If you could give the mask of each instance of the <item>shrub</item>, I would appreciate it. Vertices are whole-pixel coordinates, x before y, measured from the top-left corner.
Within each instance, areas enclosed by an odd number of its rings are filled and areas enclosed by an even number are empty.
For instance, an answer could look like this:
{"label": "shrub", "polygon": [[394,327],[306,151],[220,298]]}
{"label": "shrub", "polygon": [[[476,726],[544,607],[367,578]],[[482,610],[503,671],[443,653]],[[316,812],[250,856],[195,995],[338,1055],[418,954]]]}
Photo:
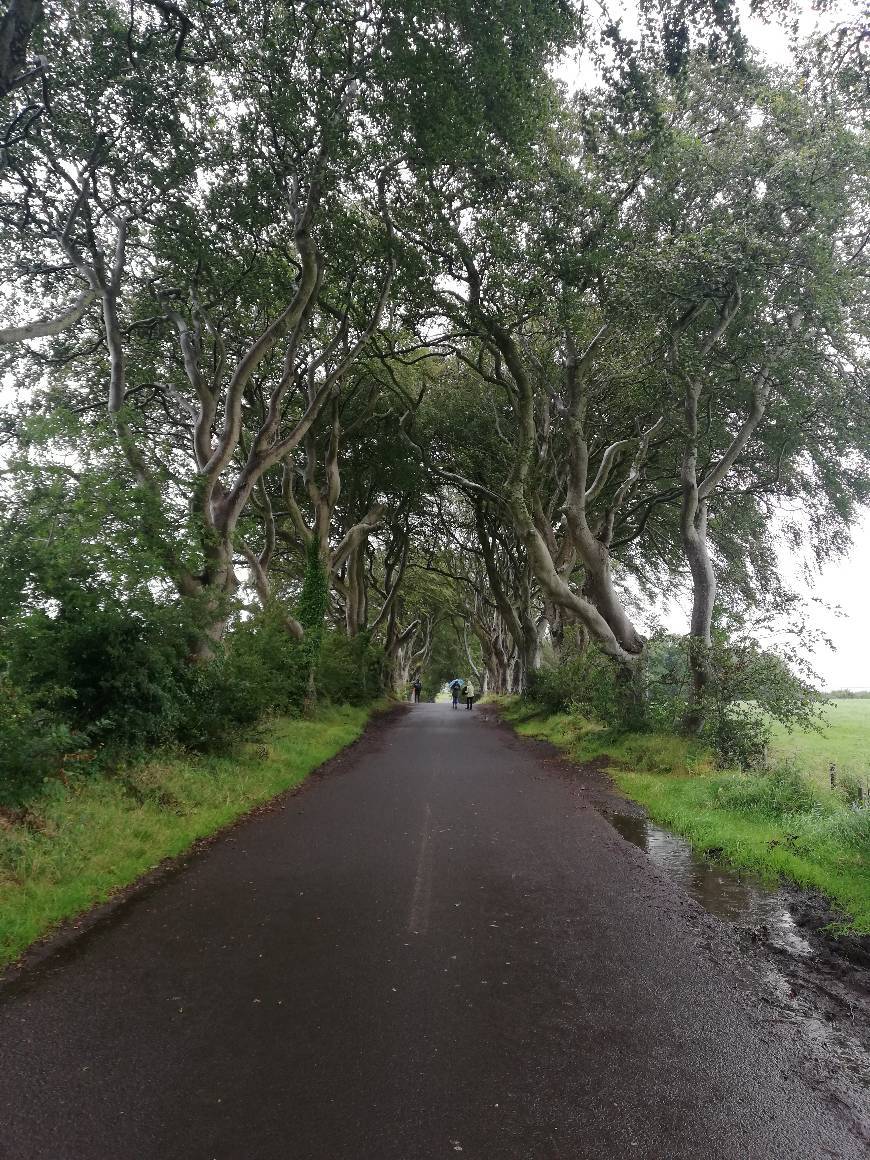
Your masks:
{"label": "shrub", "polygon": [[[570,711],[594,719],[615,733],[630,732],[681,733],[690,689],[689,639],[660,633],[650,640],[644,657],[632,673],[619,669],[594,646],[583,648],[568,634],[558,662],[545,666],[530,675],[528,696],[549,713]],[[713,751],[720,766],[747,769],[764,766],[773,721],[804,728],[817,727],[822,701],[812,688],[791,673],[782,659],[750,642],[728,642],[720,638],[709,650],[713,676],[703,708],[703,726],[695,741]]]}
{"label": "shrub", "polygon": [[214,657],[206,664],[187,666],[185,678],[186,708],[179,722],[176,737],[184,746],[199,750],[217,750],[265,716],[272,714],[293,714],[301,711],[308,691],[310,650],[287,631],[283,612],[274,606],[236,624]]}
{"label": "shrub", "polygon": [[298,713],[315,685],[330,701],[362,703],[380,692],[381,655],[364,634],[352,642],[323,626],[327,582],[317,555],[312,552],[298,612],[309,630],[301,643],[287,631],[285,614],[276,606],[235,623],[209,663],[192,662],[201,611],[193,601],[161,603],[147,587],[130,591],[122,602],[114,598],[104,581],[86,574],[62,576],[24,608],[6,604],[0,626],[0,802],[17,803],[39,790],[47,776],[62,774],[74,755],[89,747],[88,761],[74,768],[103,771],[156,746],[178,744],[193,750],[220,750],[266,715]]}
{"label": "shrub", "polygon": [[557,664],[545,666],[529,674],[528,697],[550,712],[571,710],[610,726],[617,726],[623,723],[625,694],[624,685],[614,664],[595,647],[582,647],[571,633],[566,631],[564,645]]}
{"label": "shrub", "polygon": [[770,724],[761,707],[756,704],[717,702],[714,710],[709,712],[700,736],[710,744],[720,765],[737,767],[746,770],[764,766],[771,733]]}
{"label": "shrub", "polygon": [[33,611],[10,626],[5,635],[4,647],[10,671],[20,687],[39,697],[44,689],[53,689],[52,710],[75,732],[86,731],[92,743],[137,748],[171,739],[186,708],[185,669],[190,639],[189,630],[175,610],[156,606],[134,607],[103,602],[97,593],[83,589],[70,595],[53,616],[42,610]]}
{"label": "shrub", "polygon": [[70,755],[80,756],[87,744],[87,737],[83,733],[74,731],[53,713],[46,692],[41,699],[15,686],[7,676],[0,675],[0,805],[16,807],[41,788],[45,778],[62,774],[65,761]]}
{"label": "shrub", "polygon": [[[86,592],[78,599],[69,599],[52,615],[38,609],[7,627],[3,641],[9,672],[14,673],[19,706],[26,707],[30,743],[21,739],[23,707],[4,731],[8,743],[0,746],[0,774],[7,782],[40,781],[48,767],[58,767],[58,756],[81,748],[85,740],[101,752],[100,767],[114,755],[140,752],[153,746],[177,742],[194,749],[215,748],[268,712],[288,710],[300,703],[305,688],[294,643],[285,630],[266,615],[238,625],[210,664],[196,665],[189,660],[194,630],[179,607],[105,605]],[[45,690],[53,690],[48,706]]]}
{"label": "shrub", "polygon": [[[714,640],[708,654],[712,675],[702,708],[703,723],[698,740],[710,746],[720,765],[750,769],[764,766],[773,720],[791,727],[816,728],[823,701],[808,684],[794,675],[778,655],[764,650],[752,641],[728,641],[721,637]],[[666,732],[679,732],[683,726],[690,686],[689,648],[699,646],[688,638],[659,634],[649,643],[646,678],[648,723],[652,728]]]}
{"label": "shrub", "polygon": [[372,645],[368,632],[351,639],[341,632],[329,632],[322,641],[317,679],[318,692],[333,703],[350,704],[362,704],[383,693],[383,649]]}

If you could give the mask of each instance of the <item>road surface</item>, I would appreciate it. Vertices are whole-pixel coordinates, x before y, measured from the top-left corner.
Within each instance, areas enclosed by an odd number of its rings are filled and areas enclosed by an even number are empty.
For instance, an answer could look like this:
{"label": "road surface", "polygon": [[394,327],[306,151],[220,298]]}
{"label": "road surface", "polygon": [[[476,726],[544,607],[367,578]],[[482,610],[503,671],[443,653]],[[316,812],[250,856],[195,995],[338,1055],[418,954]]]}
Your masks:
{"label": "road surface", "polygon": [[579,1160],[598,1158],[785,1160],[865,1156],[855,1124],[808,1074],[800,1037],[757,992],[730,934],[617,834],[592,804],[603,791],[580,773],[571,775],[480,713],[423,703],[382,722],[322,776],[272,810],[248,820],[48,961],[5,988],[0,1004],[0,1157],[9,1160]]}

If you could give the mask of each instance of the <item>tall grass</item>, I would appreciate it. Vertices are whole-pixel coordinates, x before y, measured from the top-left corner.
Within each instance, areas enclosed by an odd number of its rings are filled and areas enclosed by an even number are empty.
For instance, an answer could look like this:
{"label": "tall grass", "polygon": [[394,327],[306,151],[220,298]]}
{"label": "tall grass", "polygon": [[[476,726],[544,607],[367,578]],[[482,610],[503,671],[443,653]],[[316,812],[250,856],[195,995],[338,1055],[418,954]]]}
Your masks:
{"label": "tall grass", "polygon": [[613,771],[615,782],[627,794],[644,805],[655,820],[686,836],[699,851],[711,851],[735,864],[773,879],[781,875],[805,887],[817,889],[828,895],[848,917],[845,927],[857,933],[870,933],[870,809],[817,789],[792,770],[777,770],[767,773],[688,777],[661,777],[621,768]]}

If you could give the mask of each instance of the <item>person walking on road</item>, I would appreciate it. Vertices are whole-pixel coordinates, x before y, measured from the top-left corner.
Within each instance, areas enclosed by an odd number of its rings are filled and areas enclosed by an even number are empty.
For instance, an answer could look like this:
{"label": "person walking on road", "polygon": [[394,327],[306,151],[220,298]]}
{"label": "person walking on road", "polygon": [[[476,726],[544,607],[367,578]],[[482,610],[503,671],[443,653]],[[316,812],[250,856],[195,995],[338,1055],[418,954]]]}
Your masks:
{"label": "person walking on road", "polygon": [[466,703],[466,707],[468,710],[472,710],[475,696],[475,691],[472,681],[468,680],[465,685],[464,692]]}
{"label": "person walking on road", "polygon": [[422,683],[419,675],[415,677],[413,684],[413,697],[414,703],[419,703],[420,701]]}
{"label": "person walking on road", "polygon": [[454,679],[449,686],[451,690],[452,698],[452,708],[457,710],[461,686],[461,682],[457,679]]}

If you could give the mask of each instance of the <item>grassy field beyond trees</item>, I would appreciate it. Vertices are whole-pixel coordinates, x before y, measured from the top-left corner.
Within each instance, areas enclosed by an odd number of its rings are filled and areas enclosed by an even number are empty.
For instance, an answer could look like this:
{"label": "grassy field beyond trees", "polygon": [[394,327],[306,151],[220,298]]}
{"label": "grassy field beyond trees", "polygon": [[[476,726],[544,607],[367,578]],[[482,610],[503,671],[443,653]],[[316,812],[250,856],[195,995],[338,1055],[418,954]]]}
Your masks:
{"label": "grassy field beyond trees", "polygon": [[773,723],[770,750],[771,760],[775,762],[789,761],[799,771],[824,788],[830,785],[830,763],[836,763],[838,778],[855,778],[870,783],[870,698],[851,698],[831,702],[824,710],[824,723],[820,731],[797,729],[791,732],[779,723]]}

